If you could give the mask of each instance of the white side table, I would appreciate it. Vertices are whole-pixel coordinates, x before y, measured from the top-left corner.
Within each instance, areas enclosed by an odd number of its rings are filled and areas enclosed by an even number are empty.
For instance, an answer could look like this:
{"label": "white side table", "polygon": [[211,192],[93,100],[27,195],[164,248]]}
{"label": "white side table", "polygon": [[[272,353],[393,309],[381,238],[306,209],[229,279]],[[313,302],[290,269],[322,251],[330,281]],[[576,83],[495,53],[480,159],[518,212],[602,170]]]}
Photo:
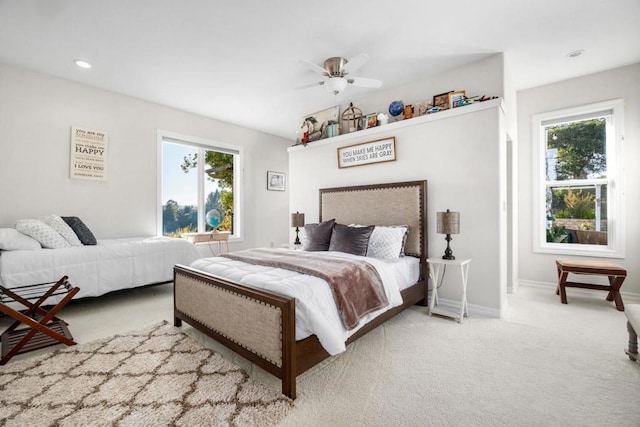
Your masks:
{"label": "white side table", "polygon": [[[429,308],[429,315],[436,314],[451,317],[462,323],[464,316],[469,316],[466,294],[467,288],[468,270],[471,259],[449,260],[438,258],[427,258],[429,269],[429,276],[433,284],[432,295]],[[459,311],[450,308],[438,307],[438,288],[442,283],[443,278],[441,274],[448,265],[454,268],[459,268],[462,279],[462,294]]]}
{"label": "white side table", "polygon": [[284,248],[295,250],[302,250],[303,248],[302,244],[284,243],[286,244],[282,244],[281,247]]}

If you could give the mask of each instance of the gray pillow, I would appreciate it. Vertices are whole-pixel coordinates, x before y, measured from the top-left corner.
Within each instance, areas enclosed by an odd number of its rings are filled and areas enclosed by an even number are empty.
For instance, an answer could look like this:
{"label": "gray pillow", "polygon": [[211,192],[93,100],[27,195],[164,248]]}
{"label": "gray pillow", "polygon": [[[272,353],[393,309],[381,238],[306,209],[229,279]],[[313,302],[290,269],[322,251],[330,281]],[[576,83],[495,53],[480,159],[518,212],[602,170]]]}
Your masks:
{"label": "gray pillow", "polygon": [[97,241],[95,237],[91,231],[83,222],[80,218],[76,217],[61,217],[71,228],[77,236],[80,241],[83,245],[96,245]]}
{"label": "gray pillow", "polygon": [[370,237],[374,230],[375,226],[356,227],[350,227],[346,225],[339,224],[335,224],[332,235],[329,248],[330,251],[338,251],[362,256],[366,256]]}
{"label": "gray pillow", "polygon": [[314,224],[306,224],[304,227],[305,235],[304,250],[309,251],[325,251],[329,250],[333,227],[334,227],[335,219],[330,220]]}

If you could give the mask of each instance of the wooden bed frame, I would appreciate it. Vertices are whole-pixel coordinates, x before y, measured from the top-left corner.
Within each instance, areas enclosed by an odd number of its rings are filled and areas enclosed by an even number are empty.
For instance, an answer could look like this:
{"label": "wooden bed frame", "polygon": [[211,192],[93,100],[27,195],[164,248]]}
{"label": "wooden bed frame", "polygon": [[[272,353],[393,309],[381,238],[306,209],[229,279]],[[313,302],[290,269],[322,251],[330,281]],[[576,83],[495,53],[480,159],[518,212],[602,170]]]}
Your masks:
{"label": "wooden bed frame", "polygon": [[[330,356],[322,346],[315,335],[296,342],[295,309],[295,299],[254,289],[177,264],[174,268],[174,325],[180,327],[184,321],[282,380],[282,393],[296,399],[296,377]],[[359,338],[413,304],[427,305],[427,233],[426,220],[427,181],[412,181],[399,183],[320,189],[320,220],[335,218],[338,224],[410,225],[404,254],[418,257],[420,261],[420,279],[416,284],[402,291],[403,304],[387,311],[361,328],[346,341],[347,345]]]}

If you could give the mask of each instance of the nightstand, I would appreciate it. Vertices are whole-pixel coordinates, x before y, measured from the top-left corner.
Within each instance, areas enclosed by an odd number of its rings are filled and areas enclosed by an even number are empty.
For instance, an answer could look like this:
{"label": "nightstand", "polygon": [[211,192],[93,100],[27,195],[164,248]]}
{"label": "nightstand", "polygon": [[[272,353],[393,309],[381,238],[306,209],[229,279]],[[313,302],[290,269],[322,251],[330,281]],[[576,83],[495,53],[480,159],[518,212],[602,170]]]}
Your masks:
{"label": "nightstand", "polygon": [[[429,315],[436,314],[451,317],[462,323],[465,316],[469,317],[466,294],[467,288],[468,270],[471,259],[449,260],[438,258],[427,258],[429,269],[429,276],[433,285],[432,295],[429,307]],[[462,293],[459,311],[455,309],[451,308],[438,307],[438,287],[441,286],[444,278],[442,275],[448,266],[460,271],[462,282]]]}
{"label": "nightstand", "polygon": [[303,250],[303,245],[301,244],[297,244],[288,243],[280,245],[282,248],[286,248],[294,250]]}

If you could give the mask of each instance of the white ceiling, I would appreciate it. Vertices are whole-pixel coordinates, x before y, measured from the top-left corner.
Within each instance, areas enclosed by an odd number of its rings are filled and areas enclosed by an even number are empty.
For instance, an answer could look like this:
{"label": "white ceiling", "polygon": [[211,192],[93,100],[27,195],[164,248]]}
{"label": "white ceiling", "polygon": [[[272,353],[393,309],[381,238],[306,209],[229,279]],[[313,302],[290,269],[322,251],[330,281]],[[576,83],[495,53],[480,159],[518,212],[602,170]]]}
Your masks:
{"label": "white ceiling", "polygon": [[[502,51],[517,90],[630,64],[640,62],[640,0],[461,0],[359,1],[329,0],[314,2],[295,0],[250,1],[176,0],[0,0],[0,61],[259,130],[294,140],[299,120],[303,115],[362,97],[375,90],[349,86],[337,98],[320,86],[298,91],[293,89],[322,79],[299,60],[304,59],[320,64],[330,56],[352,57],[364,52],[371,58],[355,75],[383,80],[385,88],[392,88]],[[73,58],[84,58],[94,65],[89,71],[73,65]],[[584,48],[585,54],[569,60],[566,54]]]}

